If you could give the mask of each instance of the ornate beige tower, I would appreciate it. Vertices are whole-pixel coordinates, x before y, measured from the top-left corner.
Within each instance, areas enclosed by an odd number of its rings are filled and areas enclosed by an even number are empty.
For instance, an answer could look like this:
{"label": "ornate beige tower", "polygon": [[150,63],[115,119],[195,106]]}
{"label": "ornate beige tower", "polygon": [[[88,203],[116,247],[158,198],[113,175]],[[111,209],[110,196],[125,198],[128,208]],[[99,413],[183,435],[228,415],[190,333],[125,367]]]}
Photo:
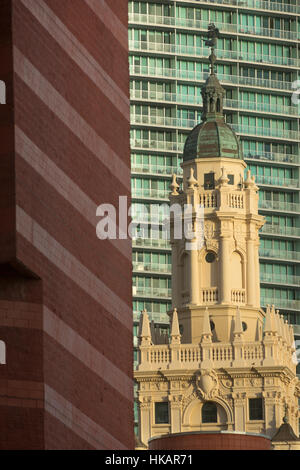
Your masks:
{"label": "ornate beige tower", "polygon": [[[293,330],[275,310],[274,306],[268,307],[265,313],[260,306],[259,256],[259,230],[265,221],[258,213],[258,189],[249,171],[245,180],[243,175],[246,167],[238,138],[224,120],[223,111],[224,90],[217,79],[214,69],[215,56],[213,50],[210,58],[212,72],[203,89],[203,121],[192,130],[186,141],[183,158],[183,188],[179,188],[174,174],[171,189],[170,202],[178,207],[171,219],[172,271],[172,299],[174,311],[171,315],[171,332],[169,344],[153,345],[147,312],[142,312],[140,336],[140,361],[135,377],[139,385],[140,421],[140,439],[146,445],[151,437],[171,433],[183,433],[195,431],[230,431],[263,434],[271,438],[278,432],[284,418],[294,437],[299,435],[298,399],[300,388],[296,373]],[[184,226],[184,205],[191,206],[190,230],[195,234],[192,238],[176,238],[176,228]],[[291,446],[300,448],[299,441],[294,440]]]}

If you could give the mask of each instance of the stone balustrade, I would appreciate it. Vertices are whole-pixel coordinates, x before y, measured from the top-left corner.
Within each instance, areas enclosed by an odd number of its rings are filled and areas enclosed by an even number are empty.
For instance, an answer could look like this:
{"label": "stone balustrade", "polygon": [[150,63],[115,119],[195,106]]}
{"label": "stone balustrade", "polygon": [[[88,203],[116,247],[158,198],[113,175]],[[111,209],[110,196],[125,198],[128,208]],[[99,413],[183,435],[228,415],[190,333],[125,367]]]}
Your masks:
{"label": "stone balustrade", "polygon": [[231,300],[233,303],[241,305],[241,304],[245,304],[246,298],[246,293],[245,289],[232,289],[231,294]]}
{"label": "stone balustrade", "polygon": [[291,349],[280,337],[274,337],[274,342],[270,350],[268,340],[265,344],[265,340],[253,342],[240,341],[229,343],[220,343],[180,344],[172,344],[140,346],[141,358],[137,370],[154,370],[160,367],[164,370],[187,369],[185,370],[198,369],[204,361],[208,367],[214,368],[232,367],[242,362],[250,364],[256,367],[264,365],[267,359],[269,365],[283,365],[288,367],[293,370],[295,367],[291,359]]}
{"label": "stone balustrade", "polygon": [[218,302],[218,291],[217,287],[212,287],[214,288],[205,288],[201,290],[201,296],[203,304],[214,304]]}
{"label": "stone balustrade", "polygon": [[218,204],[217,192],[216,191],[212,191],[206,190],[208,191],[200,192],[199,195],[199,203],[202,207],[207,208],[216,208]]}

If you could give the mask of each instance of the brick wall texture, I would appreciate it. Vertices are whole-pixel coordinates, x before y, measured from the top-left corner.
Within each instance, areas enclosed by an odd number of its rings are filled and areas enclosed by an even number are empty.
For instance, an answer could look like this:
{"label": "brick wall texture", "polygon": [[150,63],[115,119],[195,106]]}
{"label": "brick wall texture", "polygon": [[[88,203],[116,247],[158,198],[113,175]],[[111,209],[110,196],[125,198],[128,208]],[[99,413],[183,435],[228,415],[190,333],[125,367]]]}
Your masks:
{"label": "brick wall texture", "polygon": [[129,240],[99,240],[96,236],[96,207],[102,203],[109,203],[118,207],[119,195],[130,197],[129,107],[129,85],[127,31],[127,0],[0,0],[0,79],[6,82],[7,104],[0,107],[0,339],[6,342],[7,365],[0,365],[0,449],[133,449],[132,325],[131,282],[131,246]]}
{"label": "brick wall texture", "polygon": [[263,436],[229,433],[195,433],[190,434],[174,435],[154,439],[149,442],[149,449],[152,450],[271,450],[271,440]]}

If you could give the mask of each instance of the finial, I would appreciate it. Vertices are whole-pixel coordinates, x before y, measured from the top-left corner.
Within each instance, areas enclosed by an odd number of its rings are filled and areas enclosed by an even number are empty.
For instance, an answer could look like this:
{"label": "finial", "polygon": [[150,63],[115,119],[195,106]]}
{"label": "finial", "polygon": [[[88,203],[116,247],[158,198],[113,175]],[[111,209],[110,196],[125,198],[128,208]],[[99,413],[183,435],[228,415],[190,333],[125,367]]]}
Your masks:
{"label": "finial", "polygon": [[215,25],[214,23],[210,23],[208,26],[208,39],[205,43],[205,45],[211,47],[211,56],[210,54],[209,59],[211,66],[211,75],[215,75],[215,65],[217,58],[214,52],[217,44],[217,39],[219,36],[219,30]]}
{"label": "finial", "polygon": [[243,328],[242,324],[240,308],[237,305],[236,313],[234,329],[234,336],[237,337],[241,337],[241,336],[243,333]]}
{"label": "finial", "polygon": [[289,423],[288,410],[288,406],[286,402],[285,405],[285,413],[283,419],[283,423],[285,424]]}
{"label": "finial", "polygon": [[170,186],[171,190],[172,190],[171,195],[175,196],[178,195],[179,195],[178,190],[179,186],[180,187],[178,183],[177,182],[177,178],[176,174],[173,174],[172,177],[172,182]]}
{"label": "finial", "polygon": [[188,188],[192,189],[197,183],[197,181],[194,176],[194,170],[191,166],[190,171],[190,176],[187,181],[188,185]]}
{"label": "finial", "polygon": [[176,308],[174,308],[173,312],[171,328],[171,343],[174,344],[180,344],[180,338],[181,338],[179,325],[178,318],[178,313]]}
{"label": "finial", "polygon": [[141,313],[140,326],[140,334],[139,334],[141,345],[151,345],[152,341],[150,325],[149,318],[147,312],[147,310],[143,310]]}
{"label": "finial", "polygon": [[211,341],[212,333],[210,323],[208,307],[206,307],[204,314],[203,322],[202,335],[202,342],[203,340],[203,339],[210,342]]}
{"label": "finial", "polygon": [[222,173],[220,178],[219,181],[220,186],[227,186],[229,181],[229,179],[226,174],[226,170],[225,167],[222,167],[221,170]]}

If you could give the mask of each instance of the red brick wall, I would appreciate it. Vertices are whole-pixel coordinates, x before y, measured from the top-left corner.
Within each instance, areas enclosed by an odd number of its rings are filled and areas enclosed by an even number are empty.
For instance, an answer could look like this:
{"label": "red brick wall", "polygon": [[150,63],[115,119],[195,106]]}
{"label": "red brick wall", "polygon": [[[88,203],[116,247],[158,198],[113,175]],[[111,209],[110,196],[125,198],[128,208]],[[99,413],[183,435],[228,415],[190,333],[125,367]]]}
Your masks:
{"label": "red brick wall", "polygon": [[[2,381],[0,391],[0,433],[7,431],[3,448],[82,448],[133,449],[132,334],[131,287],[131,246],[129,241],[100,241],[96,236],[96,207],[103,202],[118,206],[119,195],[130,195],[129,116],[129,84],[127,38],[127,0],[99,2],[94,0],[13,0],[1,2],[1,8],[6,17],[6,36],[2,32],[0,48],[7,56],[8,89],[13,91],[14,116],[10,115],[11,132],[0,150],[4,155],[0,179],[4,181],[1,211],[4,224],[0,231],[0,260],[3,264],[2,281],[7,287],[0,296],[0,336],[7,344],[7,366],[0,366]],[[9,105],[0,107],[1,134],[10,109]],[[19,386],[16,394],[14,380]],[[28,433],[29,427],[38,431]]]}
{"label": "red brick wall", "polygon": [[181,435],[173,435],[154,439],[149,442],[149,449],[152,450],[271,450],[271,441],[265,437],[252,435],[223,433],[190,433],[192,434],[184,433]]}
{"label": "red brick wall", "polygon": [[5,262],[13,257],[15,252],[15,190],[14,173],[15,169],[14,158],[14,128],[13,123],[14,119],[13,108],[13,60],[12,27],[12,21],[11,0],[3,0],[0,4],[0,80],[4,81],[6,85],[6,101],[7,105],[0,105],[0,193],[0,262]]}

